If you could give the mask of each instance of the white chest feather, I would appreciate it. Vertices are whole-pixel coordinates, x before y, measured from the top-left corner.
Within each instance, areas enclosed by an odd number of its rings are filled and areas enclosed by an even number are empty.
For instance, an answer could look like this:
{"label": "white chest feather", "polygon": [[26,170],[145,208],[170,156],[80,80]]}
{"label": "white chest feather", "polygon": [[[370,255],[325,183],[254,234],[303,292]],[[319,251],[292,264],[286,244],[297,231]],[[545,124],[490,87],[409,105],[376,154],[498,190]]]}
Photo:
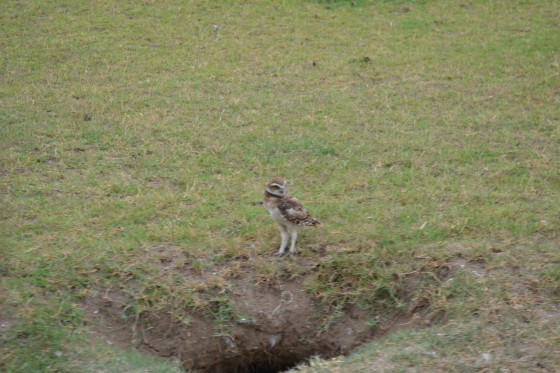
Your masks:
{"label": "white chest feather", "polygon": [[277,207],[272,207],[266,206],[266,208],[270,216],[275,220],[280,223],[286,223],[287,221],[282,214],[279,208]]}

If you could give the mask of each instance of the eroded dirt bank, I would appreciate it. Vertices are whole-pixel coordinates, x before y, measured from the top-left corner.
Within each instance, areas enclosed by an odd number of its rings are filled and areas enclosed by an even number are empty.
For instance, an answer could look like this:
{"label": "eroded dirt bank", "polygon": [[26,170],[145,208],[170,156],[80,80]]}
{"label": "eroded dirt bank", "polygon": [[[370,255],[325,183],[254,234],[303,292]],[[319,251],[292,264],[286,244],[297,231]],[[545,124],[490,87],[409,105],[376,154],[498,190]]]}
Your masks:
{"label": "eroded dirt bank", "polygon": [[[292,279],[279,279],[273,283],[257,283],[249,270],[229,280],[228,291],[229,307],[235,307],[234,318],[229,318],[226,323],[216,319],[222,305],[218,304],[213,305],[215,312],[201,311],[191,312],[187,318],[180,321],[174,319],[170,311],[144,312],[135,321],[125,317],[130,301],[123,289],[109,288],[99,289],[94,296],[84,301],[86,311],[95,326],[95,332],[111,343],[124,348],[135,348],[161,356],[179,358],[186,369],[208,373],[278,372],[302,363],[314,356],[326,358],[346,354],[362,344],[397,328],[415,325],[424,326],[439,321],[443,315],[430,313],[425,299],[413,299],[417,282],[414,274],[401,281],[404,285],[398,295],[404,306],[393,310],[362,309],[354,305],[334,307],[323,304],[305,289],[307,279],[314,267],[301,262],[303,276]],[[453,265],[439,270],[438,275],[442,281],[451,276],[454,270]]]}

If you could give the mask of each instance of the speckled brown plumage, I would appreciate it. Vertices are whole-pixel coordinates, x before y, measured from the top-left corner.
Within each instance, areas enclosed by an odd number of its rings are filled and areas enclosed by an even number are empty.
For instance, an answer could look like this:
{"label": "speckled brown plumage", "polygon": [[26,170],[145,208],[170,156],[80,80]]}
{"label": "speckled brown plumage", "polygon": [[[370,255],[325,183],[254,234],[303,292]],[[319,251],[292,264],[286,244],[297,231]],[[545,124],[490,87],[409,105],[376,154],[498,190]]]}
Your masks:
{"label": "speckled brown plumage", "polygon": [[267,210],[272,218],[277,222],[281,235],[281,245],[278,254],[283,255],[288,242],[288,238],[291,237],[290,253],[296,253],[296,242],[299,229],[304,226],[314,226],[321,223],[317,219],[312,216],[305,208],[298,199],[287,194],[287,181],[278,177],[274,177],[268,181],[265,188],[264,201],[264,206]]}

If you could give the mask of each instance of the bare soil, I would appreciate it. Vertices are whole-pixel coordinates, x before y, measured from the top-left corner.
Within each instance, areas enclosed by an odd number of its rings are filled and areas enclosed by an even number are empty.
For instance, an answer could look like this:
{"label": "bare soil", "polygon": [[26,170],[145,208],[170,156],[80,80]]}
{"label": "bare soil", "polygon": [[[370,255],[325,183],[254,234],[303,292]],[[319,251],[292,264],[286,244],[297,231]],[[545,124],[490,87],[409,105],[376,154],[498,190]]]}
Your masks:
{"label": "bare soil", "polygon": [[[360,345],[402,327],[420,327],[441,321],[442,315],[429,313],[424,299],[410,305],[403,311],[380,315],[351,305],[333,313],[305,290],[305,282],[314,267],[314,263],[298,258],[293,261],[301,269],[297,278],[277,279],[272,283],[257,282],[249,264],[234,278],[230,279],[230,296],[239,314],[244,316],[230,322],[225,331],[216,327],[216,321],[207,314],[195,312],[189,315],[187,323],[176,322],[168,311],[143,313],[134,325],[124,317],[129,300],[120,289],[102,289],[84,302],[86,313],[94,325],[94,331],[109,343],[124,348],[134,348],[163,357],[173,357],[179,359],[187,370],[209,373],[280,372],[305,362],[312,357],[328,358],[347,354]],[[411,275],[401,297],[411,302],[417,282]],[[203,281],[207,276],[181,270],[182,275],[193,276],[195,280]],[[442,268],[442,280],[451,276],[455,268]],[[264,260],[293,260],[289,259],[267,258]]]}

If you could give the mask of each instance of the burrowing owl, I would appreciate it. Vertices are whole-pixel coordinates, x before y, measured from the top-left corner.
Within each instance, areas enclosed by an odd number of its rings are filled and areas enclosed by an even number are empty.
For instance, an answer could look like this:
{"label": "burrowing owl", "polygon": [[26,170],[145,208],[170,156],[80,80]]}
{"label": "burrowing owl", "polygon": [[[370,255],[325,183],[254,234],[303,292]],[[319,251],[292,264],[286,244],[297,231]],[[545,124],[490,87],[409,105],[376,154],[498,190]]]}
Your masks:
{"label": "burrowing owl", "polygon": [[281,235],[281,243],[278,255],[283,255],[287,245],[289,237],[291,237],[290,253],[296,253],[296,242],[299,229],[303,226],[314,226],[321,223],[317,219],[313,218],[296,198],[287,194],[287,181],[275,176],[267,182],[265,190],[264,205],[270,215],[278,224]]}

